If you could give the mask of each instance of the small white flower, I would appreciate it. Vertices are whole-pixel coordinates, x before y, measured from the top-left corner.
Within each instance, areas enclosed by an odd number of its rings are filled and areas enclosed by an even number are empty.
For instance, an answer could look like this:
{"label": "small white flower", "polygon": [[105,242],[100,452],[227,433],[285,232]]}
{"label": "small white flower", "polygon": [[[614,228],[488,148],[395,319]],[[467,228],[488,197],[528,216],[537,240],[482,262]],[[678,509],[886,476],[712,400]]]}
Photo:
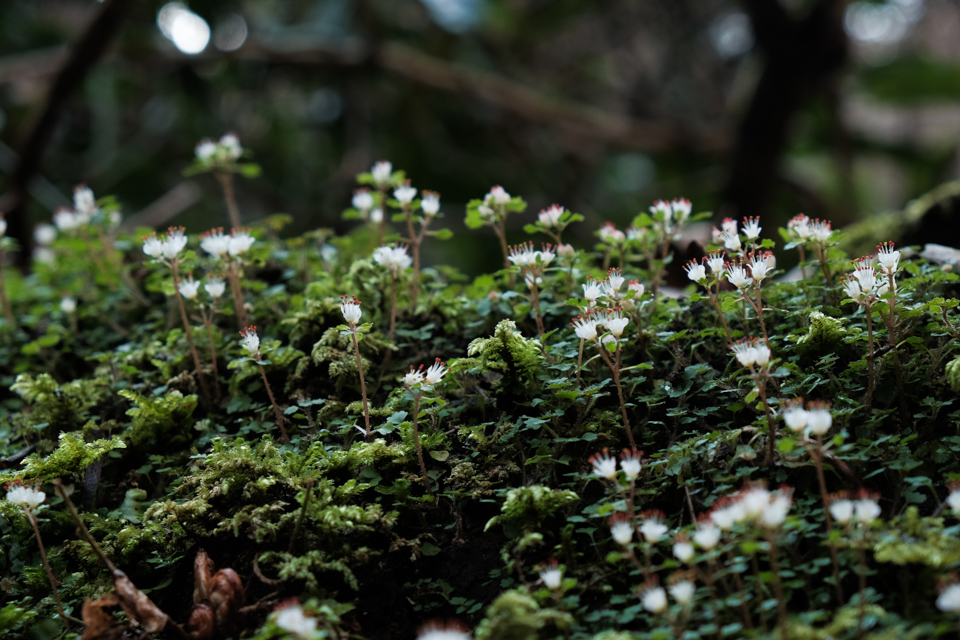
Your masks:
{"label": "small white flower", "polygon": [[666,592],[662,587],[656,586],[644,589],[640,594],[641,602],[644,609],[651,613],[660,613],[664,611],[668,604]]}
{"label": "small white flower", "polygon": [[781,488],[774,494],[760,517],[760,524],[765,527],[772,529],[780,527],[786,519],[792,504],[792,489]]}
{"label": "small white flower", "polygon": [[861,258],[853,262],[857,268],[853,274],[859,284],[861,289],[865,294],[869,294],[873,289],[876,283],[876,275],[875,270],[868,258]]}
{"label": "small white flower", "polygon": [[434,216],[439,212],[440,204],[439,194],[429,191],[425,191],[422,193],[421,208],[426,216]]}
{"label": "small white flower", "polygon": [[56,227],[50,224],[40,224],[35,227],[34,232],[34,238],[37,244],[44,246],[51,243],[56,239],[57,233]]}
{"label": "small white flower", "polygon": [[437,358],[434,364],[429,367],[425,375],[425,379],[429,385],[435,385],[440,382],[449,370],[441,360]]}
{"label": "small white flower", "polygon": [[550,244],[544,242],[540,251],[537,252],[537,258],[543,266],[549,265],[556,256],[555,248]]}
{"label": "small white flower", "polygon": [[798,432],[802,431],[807,427],[808,421],[808,415],[806,411],[803,407],[802,401],[798,400],[792,401],[787,400],[783,402],[783,407],[781,414],[788,429],[794,432]]}
{"label": "small white flower", "polygon": [[682,562],[686,562],[693,556],[694,552],[693,544],[685,539],[682,539],[675,542],[672,550],[675,557]]}
{"label": "small white flower", "polygon": [[418,369],[416,369],[411,365],[410,370],[403,378],[403,384],[408,387],[412,388],[421,383],[424,379],[424,375],[422,372],[422,366]]}
{"label": "small white flower", "polygon": [[896,273],[898,269],[898,265],[900,257],[900,251],[894,249],[894,244],[891,242],[885,242],[877,246],[878,252],[877,259],[882,271],[888,275],[892,275]]}
{"label": "small white flower", "polygon": [[674,222],[678,225],[684,224],[690,216],[692,209],[692,204],[688,199],[683,198],[671,200],[671,206]]}
{"label": "small white flower", "polygon": [[553,590],[559,589],[562,583],[563,573],[556,561],[553,561],[548,563],[540,573],[540,578],[546,588]]}
{"label": "small white flower", "polygon": [[407,185],[397,187],[394,191],[394,198],[401,204],[409,204],[413,200],[417,193],[417,189]]}
{"label": "small white flower", "polygon": [[955,613],[960,611],[960,583],[954,583],[945,587],[941,592],[936,601],[936,606],[942,611],[950,613]]}
{"label": "small white flower", "polygon": [[634,298],[638,298],[642,296],[645,290],[645,286],[638,281],[634,280],[628,284],[628,291],[636,292]]}
{"label": "small white flower", "polygon": [[165,237],[161,244],[161,252],[164,257],[171,260],[177,257],[180,252],[186,247],[188,239],[185,234],[183,227],[170,227]]}
{"label": "small white flower", "polygon": [[206,161],[212,158],[217,153],[217,144],[211,140],[205,139],[196,145],[195,150],[195,156],[202,161]]}
{"label": "small white flower", "polygon": [[575,249],[572,245],[568,244],[561,244],[557,246],[557,255],[564,258],[571,258],[575,257],[576,253]]}
{"label": "small white flower", "polygon": [[383,221],[384,217],[383,210],[379,207],[372,209],[369,213],[369,221],[375,224],[379,224]]}
{"label": "small white flower", "polygon": [[640,475],[642,468],[641,457],[643,453],[636,450],[630,451],[625,449],[621,455],[620,460],[620,466],[627,478],[634,481]]}
{"label": "small white flower", "polygon": [[634,528],[625,514],[619,514],[610,519],[610,525],[611,535],[617,544],[622,546],[626,546],[630,544],[633,538]]}
{"label": "small white flower", "polygon": [[45,498],[45,493],[37,489],[29,487],[25,485],[17,485],[7,490],[6,499],[32,512],[44,502]]}
{"label": "small white flower", "polygon": [[615,268],[608,271],[607,286],[608,291],[618,292],[625,281],[621,271]]}
{"label": "small white flower", "polygon": [[608,313],[603,321],[604,324],[613,336],[619,339],[622,335],[626,326],[629,322],[629,318],[622,316],[620,309],[614,309],[612,312]]}
{"label": "small white flower", "polygon": [[832,416],[829,404],[824,402],[814,402],[809,405],[807,410],[808,418],[807,428],[812,434],[821,436],[826,434],[830,429],[832,425]]}
{"label": "small white flower", "polygon": [[804,214],[799,214],[790,220],[787,225],[787,228],[790,235],[799,240],[804,241],[809,239],[812,232],[810,224],[811,222],[809,217]]}
{"label": "small white flower", "polygon": [[343,316],[348,325],[353,328],[359,320],[362,315],[360,305],[362,304],[354,297],[349,300],[346,296],[342,296],[340,308]]}
{"label": "small white flower", "polygon": [[387,268],[396,273],[411,266],[413,261],[409,255],[405,246],[390,246],[384,245],[376,249],[373,254],[373,260],[378,264]]}
{"label": "small white flower", "polygon": [[759,282],[769,275],[771,269],[764,254],[757,255],[751,254],[749,263],[752,281]]}
{"label": "small white flower", "polygon": [[692,260],[684,267],[690,280],[699,283],[707,278],[705,265],[699,263],[695,260]]}
{"label": "small white flower", "polygon": [[854,519],[857,523],[868,525],[881,515],[881,510],[876,497],[869,495],[864,495],[854,502]]}
{"label": "small white flower", "polygon": [[708,522],[702,522],[698,524],[693,536],[694,542],[702,548],[708,551],[716,547],[719,542],[721,534],[721,529]]}
{"label": "small white flower", "polygon": [[591,307],[600,296],[604,293],[602,285],[594,280],[589,279],[587,283],[582,285],[583,292],[583,296],[590,304]]}
{"label": "small white flower", "polygon": [[738,362],[745,367],[751,367],[756,363],[758,354],[756,349],[758,342],[756,339],[743,339],[730,346]]}
{"label": "small white flower", "polygon": [[816,219],[810,224],[810,238],[821,244],[827,243],[830,239],[832,234],[831,223],[828,221]]}
{"label": "small white flower", "polygon": [[748,275],[745,266],[739,263],[735,264],[731,263],[726,266],[725,276],[732,285],[738,289],[750,284],[752,282],[752,278]]}
{"label": "small white flower", "polygon": [[306,615],[300,605],[294,605],[281,609],[273,614],[273,620],[275,624],[294,636],[299,640],[307,640],[315,638],[318,634],[317,627],[317,619]]}
{"label": "small white flower", "polygon": [[228,241],[228,252],[230,256],[235,257],[244,253],[249,250],[256,240],[249,232],[249,230],[244,228],[235,228],[232,231]]}
{"label": "small white flower", "polygon": [[951,485],[951,490],[946,500],[947,503],[956,514],[960,514],[960,486],[955,485]]}
{"label": "small white flower", "polygon": [[712,522],[721,530],[725,531],[731,529],[736,522],[740,520],[737,512],[738,510],[727,507],[728,508],[718,508],[713,510],[710,515]]}
{"label": "small white flower", "polygon": [[761,485],[753,485],[741,493],[739,504],[743,508],[746,518],[754,519],[760,518],[769,505],[771,500],[771,492]]}
{"label": "small white flower", "polygon": [[433,622],[427,624],[419,630],[416,640],[471,640],[470,634],[457,623],[449,623]]}
{"label": "small white flower", "polygon": [[709,267],[712,274],[720,274],[724,269],[725,262],[724,259],[725,253],[717,251],[712,251],[707,254],[706,263]]}
{"label": "small white flower", "polygon": [[221,137],[218,144],[223,153],[228,159],[235,160],[242,156],[243,150],[236,134],[232,133],[227,133]]}
{"label": "small white flower", "polygon": [[616,480],[617,474],[617,466],[616,459],[610,455],[605,448],[601,453],[594,454],[589,460],[593,467],[593,473],[599,476],[612,480]]}
{"label": "small white flower", "polygon": [[621,244],[626,240],[626,236],[622,231],[618,230],[612,222],[606,222],[600,229],[598,233],[599,236],[602,241],[612,244]]}
{"label": "small white flower", "polygon": [[154,235],[143,237],[143,250],[146,255],[154,258],[158,258],[162,255],[163,243]]}
{"label": "small white flower", "polygon": [[253,357],[257,357],[259,353],[260,340],[258,335],[256,326],[248,326],[245,330],[240,332],[241,338],[241,346]]}
{"label": "small white flower", "polygon": [[651,543],[656,543],[669,531],[669,527],[663,522],[663,514],[655,511],[653,512],[647,512],[641,515],[644,519],[639,529],[646,542]]}
{"label": "small white flower", "polygon": [[71,314],[75,312],[77,307],[77,302],[75,298],[68,296],[61,299],[60,307],[63,312],[67,314]]}
{"label": "small white flower", "polygon": [[501,186],[494,186],[484,199],[490,199],[493,203],[502,205],[510,202],[511,198],[510,194],[505,191]]}
{"label": "small white flower", "polygon": [[88,220],[97,212],[94,195],[91,189],[85,185],[79,185],[74,188],[74,207],[78,215]]}
{"label": "small white flower", "polygon": [[81,226],[82,222],[74,212],[65,208],[61,208],[56,211],[53,218],[54,223],[57,228],[62,231],[71,231]]}
{"label": "small white flower", "polygon": [[769,363],[772,356],[770,349],[761,341],[755,347],[755,361],[758,366],[762,367],[766,367]]}
{"label": "small white flower", "polygon": [[230,236],[224,235],[221,228],[217,228],[205,233],[201,235],[200,245],[202,249],[212,256],[218,258],[223,258],[227,256],[230,248]]}
{"label": "small white flower", "polygon": [[362,212],[366,212],[373,208],[375,201],[373,196],[368,189],[360,189],[355,191],[352,200],[352,206],[356,209]]}
{"label": "small white flower", "polygon": [[186,298],[191,300],[197,297],[200,285],[200,281],[193,280],[192,277],[180,281],[178,289],[181,295]]}
{"label": "small white flower", "polygon": [[739,252],[742,248],[740,237],[735,228],[732,232],[724,231],[721,236],[721,239],[725,248],[729,251],[735,252]]}
{"label": "small white flower", "polygon": [[862,300],[864,296],[864,293],[860,286],[858,279],[852,275],[848,275],[841,283],[848,298],[858,301]]}
{"label": "small white flower", "polygon": [[508,257],[509,261],[516,266],[523,267],[531,265],[535,263],[539,252],[534,250],[532,242],[529,242],[511,247]]}
{"label": "small white flower", "polygon": [[209,277],[204,285],[205,290],[212,299],[217,299],[224,295],[225,291],[225,283],[222,279],[218,278]]}
{"label": "small white flower", "polygon": [[696,588],[695,584],[688,580],[680,580],[669,587],[670,594],[680,605],[687,605],[692,601],[695,594]]}
{"label": "small white flower", "polygon": [[845,498],[839,498],[831,501],[828,506],[831,515],[835,521],[841,524],[846,524],[853,520],[855,508],[854,502]]}
{"label": "small white flower", "polygon": [[543,210],[538,214],[538,218],[541,224],[548,227],[552,227],[558,225],[560,219],[564,212],[564,208],[555,204]]}
{"label": "small white flower", "polygon": [[379,161],[372,167],[371,172],[374,182],[378,187],[386,186],[389,182],[393,172],[392,165],[389,161]]}
{"label": "small white flower", "polygon": [[759,217],[746,217],[744,221],[743,233],[748,239],[753,240],[758,237],[762,229],[759,224]]}
{"label": "small white flower", "polygon": [[574,327],[577,337],[583,340],[592,341],[597,338],[598,320],[588,317],[579,316],[571,325]]}

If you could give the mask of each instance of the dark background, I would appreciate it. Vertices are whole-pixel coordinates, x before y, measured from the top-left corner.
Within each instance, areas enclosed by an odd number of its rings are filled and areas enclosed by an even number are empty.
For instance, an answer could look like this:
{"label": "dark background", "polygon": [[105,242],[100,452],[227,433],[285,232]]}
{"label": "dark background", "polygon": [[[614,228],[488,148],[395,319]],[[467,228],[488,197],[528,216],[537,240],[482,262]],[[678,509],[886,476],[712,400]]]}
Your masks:
{"label": "dark background", "polygon": [[[582,247],[604,219],[624,227],[654,199],[684,196],[720,216],[762,215],[766,234],[800,211],[843,225],[877,211],[893,209],[957,174],[960,120],[960,4],[954,0],[839,1],[773,0],[208,0],[186,4],[108,0],[6,0],[0,4],[0,206],[9,213],[10,233],[24,239],[68,199],[73,184],[87,182],[98,196],[115,194],[132,224],[185,224],[192,233],[227,222],[219,191],[212,177],[182,178],[199,139],[234,130],[264,170],[260,178],[238,181],[242,217],[251,223],[277,211],[293,215],[287,234],[324,226],[347,230],[356,224],[339,220],[359,174],[384,157],[408,173],[414,187],[438,190],[455,240],[427,245],[427,264],[449,259],[468,272],[497,267],[495,243],[475,243],[462,226],[464,204],[498,184],[528,200],[532,211],[514,221],[515,241],[526,238],[519,227],[554,201],[588,217],[572,229]],[[188,37],[200,17],[212,33],[204,51],[191,55],[178,49],[204,40]]]}

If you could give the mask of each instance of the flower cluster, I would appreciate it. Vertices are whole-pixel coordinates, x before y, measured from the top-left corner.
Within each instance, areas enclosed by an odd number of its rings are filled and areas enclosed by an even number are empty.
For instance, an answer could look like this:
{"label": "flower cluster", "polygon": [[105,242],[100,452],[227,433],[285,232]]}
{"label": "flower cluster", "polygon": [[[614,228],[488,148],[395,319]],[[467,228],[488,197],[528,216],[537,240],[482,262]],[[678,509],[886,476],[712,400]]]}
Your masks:
{"label": "flower cluster", "polygon": [[740,365],[752,369],[756,366],[762,368],[766,368],[771,359],[771,352],[768,346],[759,338],[745,338],[740,340],[731,346],[733,353]]}
{"label": "flower cluster", "polygon": [[229,235],[223,233],[223,228],[216,228],[202,234],[200,245],[203,250],[213,257],[220,260],[240,257],[250,249],[256,240],[250,233],[250,229],[242,228],[234,228]]}
{"label": "flower cluster", "polygon": [[881,510],[879,503],[879,494],[863,490],[855,493],[844,491],[832,494],[827,496],[828,509],[834,521],[844,525],[855,525],[868,526],[881,515]]}
{"label": "flower cluster", "polygon": [[177,260],[179,255],[186,247],[188,240],[183,227],[170,227],[167,232],[162,238],[158,238],[155,234],[143,237],[143,250],[145,254],[153,258],[162,262],[173,261]]}
{"label": "flower cluster", "polygon": [[440,382],[449,370],[445,363],[440,358],[436,358],[435,363],[425,370],[422,364],[417,368],[411,366],[409,372],[403,377],[403,384],[410,389],[423,385],[433,386]]}
{"label": "flower cluster", "polygon": [[788,429],[795,433],[804,433],[808,435],[823,436],[828,433],[832,425],[832,416],[830,403],[822,401],[816,401],[808,402],[805,408],[803,398],[791,400],[785,400],[782,404],[781,415]]}
{"label": "flower cluster", "polygon": [[[610,454],[607,448],[595,454],[589,459],[595,475],[617,482],[617,459]],[[644,452],[633,449],[623,449],[620,458],[620,467],[629,481],[633,482],[638,478],[642,469],[641,460]]]}
{"label": "flower cluster", "polygon": [[205,167],[231,166],[243,155],[244,151],[236,134],[232,133],[226,133],[219,140],[205,139],[195,146],[195,155],[199,163]]}
{"label": "flower cluster", "polygon": [[402,270],[409,268],[413,262],[412,258],[409,254],[406,246],[400,245],[394,245],[392,246],[384,245],[377,248],[374,252],[372,257],[375,262],[389,270],[395,276]]}
{"label": "flower cluster", "polygon": [[26,485],[18,479],[7,486],[7,500],[14,503],[31,512],[35,511],[46,499],[46,494],[37,487],[31,487]]}

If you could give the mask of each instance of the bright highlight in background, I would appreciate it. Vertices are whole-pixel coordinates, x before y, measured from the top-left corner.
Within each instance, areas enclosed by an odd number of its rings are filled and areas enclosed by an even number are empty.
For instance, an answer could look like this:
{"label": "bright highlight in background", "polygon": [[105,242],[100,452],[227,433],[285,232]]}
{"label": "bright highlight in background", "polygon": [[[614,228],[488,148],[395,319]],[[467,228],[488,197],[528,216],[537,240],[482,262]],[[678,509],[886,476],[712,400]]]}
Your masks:
{"label": "bright highlight in background", "polygon": [[198,54],[205,49],[210,40],[211,32],[209,25],[203,18],[189,10],[182,2],[170,2],[163,6],[157,14],[157,24],[162,33],[182,52],[188,54]]}

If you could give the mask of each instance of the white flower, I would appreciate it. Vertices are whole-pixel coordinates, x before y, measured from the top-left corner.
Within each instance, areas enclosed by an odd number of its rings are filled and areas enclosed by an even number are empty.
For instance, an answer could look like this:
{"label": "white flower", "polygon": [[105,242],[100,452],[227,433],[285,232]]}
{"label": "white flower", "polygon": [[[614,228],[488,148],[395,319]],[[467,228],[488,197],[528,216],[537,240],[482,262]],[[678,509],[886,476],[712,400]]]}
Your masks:
{"label": "white flower", "polygon": [[960,612],[960,583],[953,583],[942,590],[936,601],[936,606],[942,611],[952,613]]}
{"label": "white flower", "polygon": [[543,278],[535,275],[534,273],[527,273],[524,277],[524,281],[527,287],[531,289],[542,284],[543,282]]}
{"label": "white flower", "polygon": [[858,279],[852,275],[848,275],[842,284],[844,291],[848,298],[858,301],[862,299],[864,293],[860,286]]}
{"label": "white flower", "polygon": [[384,245],[376,249],[373,254],[373,259],[376,263],[389,269],[395,273],[402,269],[405,269],[411,266],[413,261],[409,255],[405,246],[388,246]]}
{"label": "white flower", "polygon": [[418,369],[416,369],[411,365],[410,370],[403,378],[403,384],[408,387],[414,387],[423,381],[424,375],[422,372],[422,366]]}
{"label": "white flower", "polygon": [[861,289],[865,294],[869,294],[873,289],[876,283],[876,276],[874,266],[869,262],[869,258],[860,258],[854,262],[856,269],[853,275],[856,278]]}
{"label": "white flower", "polygon": [[788,429],[794,432],[800,432],[806,428],[808,420],[808,414],[804,408],[801,400],[786,400],[783,402],[781,414]]}
{"label": "white flower", "polygon": [[146,255],[154,258],[158,258],[162,255],[163,243],[154,235],[143,237],[143,250]]}
{"label": "white flower", "polygon": [[706,269],[704,265],[699,263],[695,260],[691,260],[684,268],[686,271],[689,279],[694,282],[700,282],[706,279]]}
{"label": "white flower", "polygon": [[61,310],[65,313],[70,314],[74,313],[77,307],[77,301],[73,297],[67,296],[61,300],[60,306]]}
{"label": "white flower", "polygon": [[650,613],[660,613],[664,611],[668,604],[666,592],[662,587],[655,586],[644,589],[640,594],[642,606]]}
{"label": "white flower", "polygon": [[449,370],[441,360],[437,358],[434,364],[429,367],[425,375],[425,379],[429,385],[435,385],[440,382]]}
{"label": "white flower", "polygon": [[386,186],[389,182],[393,172],[392,165],[389,161],[379,161],[372,167],[371,172],[374,182],[378,186]]}
{"label": "white flower", "polygon": [[601,240],[613,244],[621,244],[626,240],[626,236],[622,231],[618,230],[612,222],[606,222],[600,229],[598,233]]}
{"label": "white flower", "polygon": [[686,562],[694,555],[694,545],[685,539],[682,539],[675,542],[672,550],[675,557],[682,562]]}
{"label": "white flower", "polygon": [[846,524],[850,522],[854,516],[855,506],[853,501],[845,498],[831,500],[828,507],[831,515],[835,521],[842,524]]}
{"label": "white flower", "polygon": [[710,269],[712,274],[720,274],[724,269],[725,262],[724,259],[724,252],[713,251],[708,253],[705,260]]}
{"label": "white flower", "polygon": [[790,235],[800,240],[804,241],[810,238],[812,232],[810,224],[810,218],[804,214],[799,214],[790,220],[787,225],[787,228]]}
{"label": "white flower", "polygon": [[242,154],[243,150],[236,134],[232,133],[227,133],[222,136],[218,143],[222,151],[227,158],[234,160],[238,159]]}
{"label": "white flower", "polygon": [[562,206],[555,204],[543,210],[538,215],[539,222],[545,226],[550,227],[557,226],[564,211]]}
{"label": "white flower", "polygon": [[617,475],[616,467],[617,467],[616,459],[610,455],[605,448],[601,453],[594,454],[589,460],[593,467],[593,473],[597,475],[611,480],[615,480]]}
{"label": "white flower", "polygon": [[228,252],[230,256],[236,257],[246,252],[255,243],[256,239],[250,234],[248,229],[236,228],[232,230],[228,243]]}
{"label": "white flower", "polygon": [[184,227],[170,227],[164,239],[161,244],[161,252],[164,257],[171,260],[177,257],[180,252],[186,247],[188,239],[184,233]]}
{"label": "white flower", "polygon": [[381,208],[377,207],[369,211],[369,220],[375,224],[379,224],[384,220],[383,211]]}
{"label": "white flower", "polygon": [[721,530],[730,530],[736,522],[740,519],[738,511],[742,511],[742,509],[735,509],[729,507],[725,508],[718,508],[713,510],[710,515],[712,522]]}
{"label": "white flower", "polygon": [[544,267],[545,266],[549,265],[556,256],[553,245],[544,242],[540,251],[536,252],[536,257]]}
{"label": "white flower", "polygon": [[302,607],[298,605],[294,605],[281,609],[273,614],[273,620],[275,624],[294,636],[299,640],[306,640],[311,639],[317,636],[317,619],[304,614]]}
{"label": "white flower", "polygon": [[74,207],[78,215],[88,220],[97,212],[94,195],[91,189],[85,185],[79,185],[74,188]]}
{"label": "white flower", "polygon": [[501,186],[494,186],[484,200],[490,199],[493,203],[502,205],[510,202],[511,198],[510,194],[505,191]]}
{"label": "white flower", "polygon": [[45,493],[37,489],[29,487],[25,485],[17,485],[8,489],[6,498],[10,501],[32,512],[44,502],[45,498]]}
{"label": "white flower", "polygon": [[241,345],[251,356],[255,357],[259,355],[260,340],[258,335],[256,326],[248,326],[245,330],[240,332],[241,338]]}
{"label": "white flower", "polygon": [[56,259],[56,254],[52,248],[41,246],[34,247],[33,255],[33,259],[39,263],[48,264],[53,264]]}
{"label": "white flower", "polygon": [[197,297],[198,292],[201,282],[193,280],[191,276],[190,278],[181,280],[178,287],[179,292],[184,297],[191,300]]}
{"label": "white flower", "polygon": [[457,623],[445,623],[433,622],[427,624],[418,631],[417,640],[471,640],[470,634]]}
{"label": "white flower", "polygon": [[564,258],[572,258],[576,255],[576,251],[572,245],[568,244],[559,244],[556,251],[558,255]]}
{"label": "white flower", "polygon": [[761,367],[766,367],[769,363],[772,355],[770,349],[766,345],[761,342],[758,342],[755,347],[756,359],[756,364]]}
{"label": "white flower", "polygon": [[211,298],[216,299],[220,298],[225,292],[225,283],[222,279],[209,277],[204,285],[205,290]]}
{"label": "white flower", "polygon": [[588,316],[586,317],[580,316],[570,325],[574,327],[577,337],[583,340],[592,341],[597,338],[597,333],[598,321]]}
{"label": "white flower", "polygon": [[760,485],[753,485],[743,491],[738,502],[743,509],[746,518],[755,519],[761,517],[764,512],[770,503],[771,497],[771,491]]}
{"label": "white flower", "polygon": [[548,563],[544,569],[540,573],[540,579],[547,588],[553,590],[558,589],[562,583],[563,573],[556,561],[553,561]]}
{"label": "white flower", "polygon": [[512,246],[509,252],[508,258],[510,262],[519,267],[523,267],[531,265],[535,263],[539,252],[534,250],[532,242],[528,242],[523,244]]}
{"label": "white flower", "polygon": [[206,138],[196,145],[195,150],[195,156],[202,161],[207,161],[215,155],[217,151],[217,147],[216,143]]}
{"label": "white flower", "polygon": [[735,252],[739,252],[742,247],[740,237],[736,230],[736,225],[735,221],[731,230],[725,229],[721,234],[720,239],[723,243],[724,247],[729,251]]}
{"label": "white flower", "polygon": [[629,282],[628,287],[628,291],[636,292],[634,298],[638,298],[642,296],[646,287],[638,281],[634,280]]}
{"label": "white flower", "polygon": [[425,191],[422,193],[421,208],[426,216],[434,216],[439,212],[440,204],[439,194],[429,191]]}
{"label": "white flower", "polygon": [[708,522],[702,522],[698,524],[693,537],[694,542],[702,548],[708,551],[716,547],[719,542],[721,533],[721,529]]}
{"label": "white flower", "polygon": [[629,322],[629,318],[623,317],[619,309],[614,309],[613,311],[607,314],[603,321],[603,323],[611,333],[618,339],[622,336],[626,326]]}
{"label": "white flower", "polygon": [[760,525],[771,529],[780,527],[784,522],[792,504],[792,489],[780,488],[773,496],[760,517]]}
{"label": "white flower", "polygon": [[609,270],[607,281],[607,290],[609,291],[618,292],[625,281],[621,271],[618,269],[614,268]]}
{"label": "white flower", "polygon": [[900,251],[894,249],[894,244],[891,242],[885,242],[877,246],[878,252],[877,259],[879,265],[884,273],[888,275],[892,275],[896,273],[898,269],[898,265],[900,257]]}
{"label": "white flower", "polygon": [[730,346],[738,362],[745,367],[751,367],[757,362],[757,351],[756,347],[758,342],[756,339],[743,339]]}
{"label": "white flower", "polygon": [[641,457],[643,453],[636,450],[628,451],[625,449],[620,458],[620,466],[627,478],[634,481],[640,474],[642,469]]}
{"label": "white flower", "polygon": [[692,601],[695,594],[696,588],[695,584],[688,580],[680,580],[669,587],[670,594],[680,605],[687,605]]}
{"label": "white flower", "polygon": [[340,309],[345,320],[352,329],[359,320],[362,314],[361,313],[360,302],[354,297],[350,300],[344,295],[341,299]]}
{"label": "white flower", "polygon": [[352,206],[356,209],[362,212],[365,212],[371,209],[375,203],[374,197],[368,189],[360,189],[355,191],[352,200]]}
{"label": "white flower", "polygon": [[735,264],[730,263],[726,267],[725,275],[728,281],[736,288],[741,288],[750,284],[752,280],[743,265],[739,263]]}
{"label": "white flower", "polygon": [[951,487],[951,491],[946,500],[947,504],[951,507],[956,514],[960,514],[960,486],[952,485]]}
{"label": "white flower", "polygon": [[757,255],[751,254],[749,263],[752,280],[759,283],[762,280],[770,273],[771,269],[764,254]]}
{"label": "white flower", "polygon": [[50,224],[39,224],[34,230],[34,238],[37,244],[45,246],[53,242],[56,238],[57,234],[56,227]]}
{"label": "white flower", "polygon": [[830,240],[832,234],[831,223],[828,221],[816,219],[810,224],[810,237],[814,240],[821,244],[824,244]]}
{"label": "white flower", "polygon": [[675,223],[680,224],[684,224],[690,216],[692,209],[692,204],[688,199],[684,198],[671,200],[671,207]]}
{"label": "white flower", "polygon": [[74,212],[62,207],[55,212],[53,219],[54,223],[59,230],[64,231],[69,231],[78,228],[83,223]]}
{"label": "white flower", "polygon": [[417,189],[407,185],[397,187],[394,191],[394,196],[399,203],[404,204],[409,204],[413,200],[417,193]]}
{"label": "white flower", "polygon": [[593,306],[596,300],[604,294],[602,285],[594,280],[589,279],[587,283],[582,285],[583,293],[583,297]]}
{"label": "white flower", "polygon": [[861,524],[870,524],[882,513],[876,497],[869,495],[865,495],[856,500],[854,507],[854,520]]}
{"label": "white flower", "polygon": [[230,245],[230,236],[224,235],[221,228],[217,228],[205,233],[201,235],[200,245],[202,249],[212,256],[219,258],[223,258],[228,254]]}
{"label": "white flower", "polygon": [[663,514],[658,512],[648,512],[645,514],[640,514],[645,518],[639,529],[646,542],[651,543],[656,543],[668,532],[669,528],[663,522]]}
{"label": "white flower", "polygon": [[808,418],[807,427],[809,431],[815,435],[825,435],[830,429],[832,425],[832,416],[829,404],[824,402],[812,402],[807,410]]}
{"label": "white flower", "polygon": [[610,523],[611,535],[617,544],[625,547],[631,543],[633,536],[633,527],[628,518],[623,514],[619,514],[610,519]]}
{"label": "white flower", "polygon": [[743,234],[749,239],[753,240],[758,237],[762,228],[759,226],[759,217],[746,217],[744,220]]}

